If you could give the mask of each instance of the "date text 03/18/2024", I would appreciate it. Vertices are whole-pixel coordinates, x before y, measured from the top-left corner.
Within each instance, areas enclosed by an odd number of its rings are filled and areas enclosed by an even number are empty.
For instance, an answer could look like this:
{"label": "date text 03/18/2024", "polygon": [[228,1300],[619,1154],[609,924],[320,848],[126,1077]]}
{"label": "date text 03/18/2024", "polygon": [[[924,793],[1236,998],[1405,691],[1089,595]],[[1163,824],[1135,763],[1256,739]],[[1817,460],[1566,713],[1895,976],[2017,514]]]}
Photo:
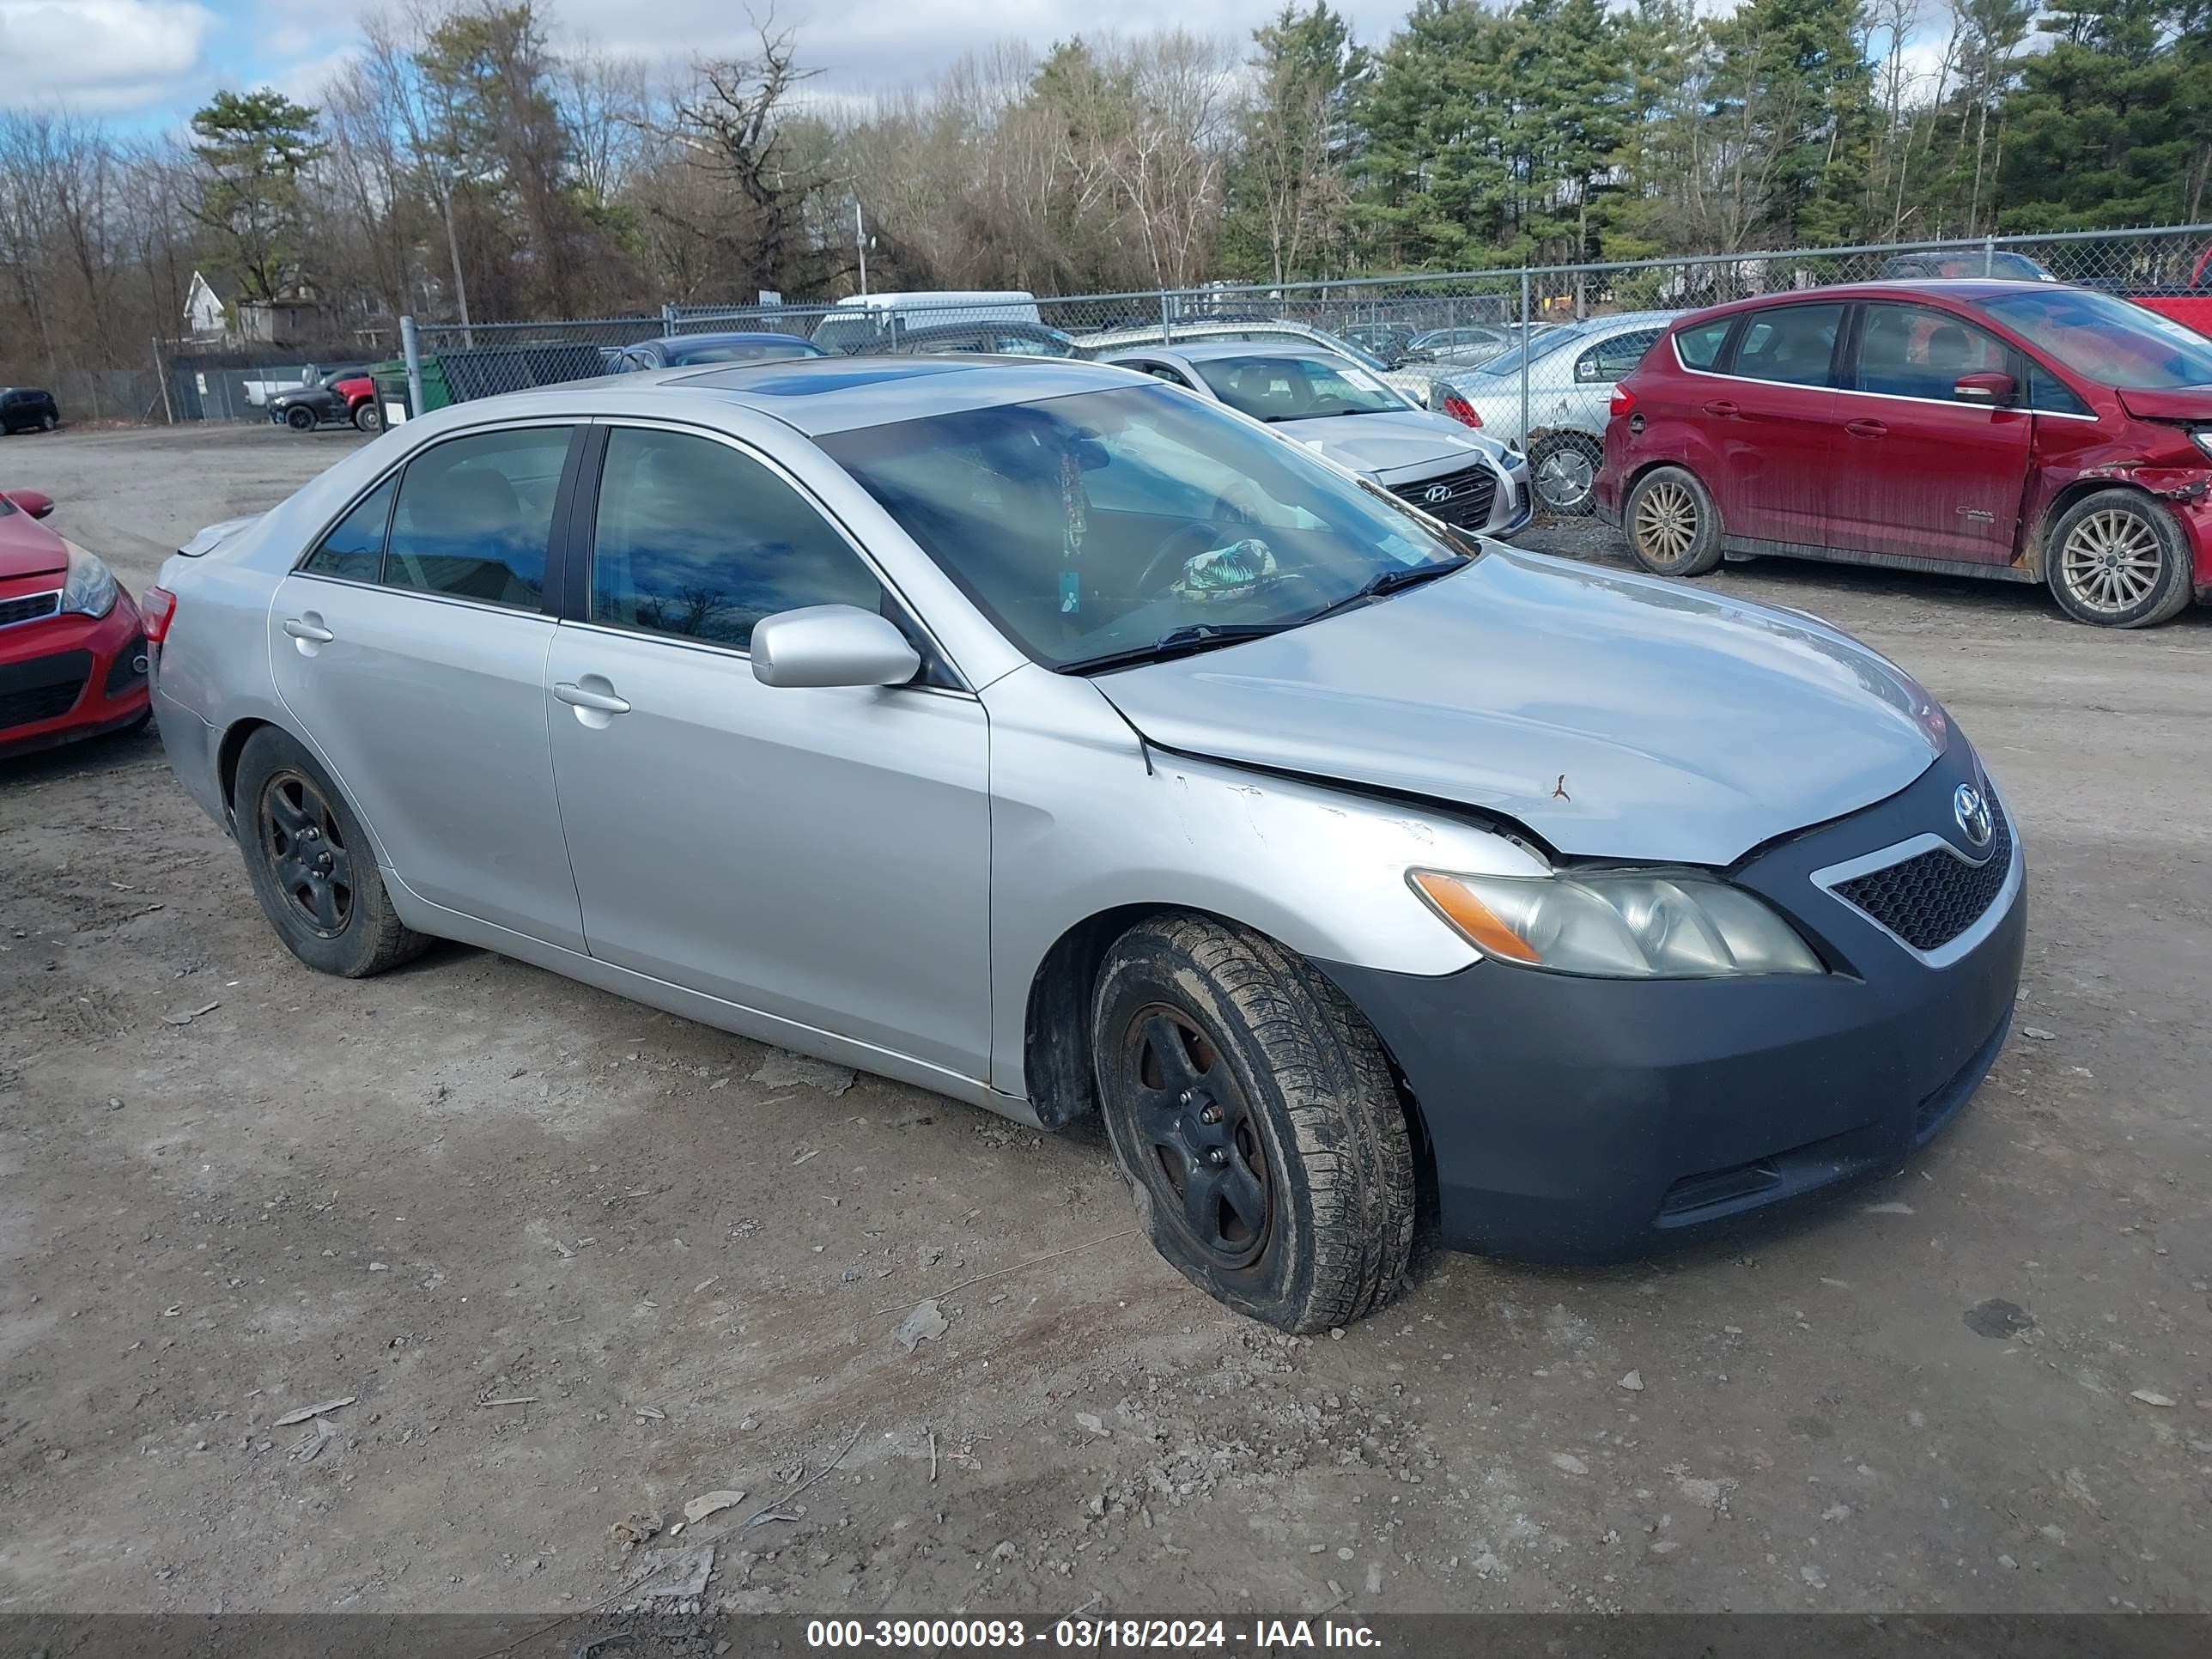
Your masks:
{"label": "date text 03/18/2024", "polygon": [[810,1620],[805,1634],[810,1649],[1016,1649],[1031,1644],[1079,1650],[1155,1649],[1171,1650],[1237,1648],[1256,1654],[1325,1648],[1373,1650],[1382,1645],[1376,1633],[1364,1624],[1326,1619],[1253,1620],[1235,1624],[1221,1620],[1101,1619],[1072,1616],[1048,1621],[1017,1619],[855,1620]]}

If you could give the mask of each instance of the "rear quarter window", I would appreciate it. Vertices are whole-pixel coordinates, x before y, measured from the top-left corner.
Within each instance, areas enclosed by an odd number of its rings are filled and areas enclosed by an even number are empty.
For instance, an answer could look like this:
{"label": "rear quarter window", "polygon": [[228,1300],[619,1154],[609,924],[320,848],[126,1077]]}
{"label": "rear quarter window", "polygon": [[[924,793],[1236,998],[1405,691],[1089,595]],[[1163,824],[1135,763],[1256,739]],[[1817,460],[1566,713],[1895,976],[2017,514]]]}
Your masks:
{"label": "rear quarter window", "polygon": [[1690,368],[1710,370],[1715,367],[1733,319],[1725,318],[1676,331],[1674,337],[1674,349],[1681,363]]}

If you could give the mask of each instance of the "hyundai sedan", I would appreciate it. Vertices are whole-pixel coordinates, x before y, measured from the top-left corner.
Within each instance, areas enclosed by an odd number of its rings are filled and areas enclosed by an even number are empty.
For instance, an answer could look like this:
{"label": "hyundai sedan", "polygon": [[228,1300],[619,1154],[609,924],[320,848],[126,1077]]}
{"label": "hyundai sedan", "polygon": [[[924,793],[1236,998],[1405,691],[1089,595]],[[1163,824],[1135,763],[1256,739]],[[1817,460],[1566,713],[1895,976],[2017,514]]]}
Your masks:
{"label": "hyundai sedan", "polygon": [[373,975],[445,937],[503,952],[665,1011],[933,1090],[1048,1130],[1097,1114],[1155,1244],[1182,1273],[1233,1308],[1292,1331],[1344,1323],[1392,1293],[1426,1205],[1454,1246],[1577,1262],[1635,1255],[1893,1169],[1952,1121],[1995,1060],[2014,1005],[2025,927],[2020,840],[1974,749],[1906,673],[1809,618],[1466,538],[1233,410],[1093,362],[843,359],[651,374],[459,404],[395,428],[257,521],[210,531],[163,566],[155,681],[162,738],[183,787],[235,836],[262,912],[298,958],[332,975]]}

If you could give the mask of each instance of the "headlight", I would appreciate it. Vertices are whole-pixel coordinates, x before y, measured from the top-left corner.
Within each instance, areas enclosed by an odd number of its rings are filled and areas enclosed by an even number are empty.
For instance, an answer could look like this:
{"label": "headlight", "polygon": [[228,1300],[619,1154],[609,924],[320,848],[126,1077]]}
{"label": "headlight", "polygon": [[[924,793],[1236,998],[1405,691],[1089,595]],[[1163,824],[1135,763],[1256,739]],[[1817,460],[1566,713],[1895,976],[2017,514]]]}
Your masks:
{"label": "headlight", "polygon": [[1481,950],[1499,960],[1562,973],[1620,978],[1681,978],[1823,973],[1821,963],[1790,926],[1753,895],[1725,883],[1687,872],[1623,872],[1528,878],[1414,871],[1408,875],[1413,888],[1445,921]]}
{"label": "headlight", "polygon": [[2191,435],[2196,444],[2209,455],[2212,455],[2212,428],[2204,428],[2193,431]]}
{"label": "headlight", "polygon": [[113,574],[100,558],[74,548],[70,551],[66,578],[60,606],[61,611],[99,617],[106,616],[114,605],[118,590]]}

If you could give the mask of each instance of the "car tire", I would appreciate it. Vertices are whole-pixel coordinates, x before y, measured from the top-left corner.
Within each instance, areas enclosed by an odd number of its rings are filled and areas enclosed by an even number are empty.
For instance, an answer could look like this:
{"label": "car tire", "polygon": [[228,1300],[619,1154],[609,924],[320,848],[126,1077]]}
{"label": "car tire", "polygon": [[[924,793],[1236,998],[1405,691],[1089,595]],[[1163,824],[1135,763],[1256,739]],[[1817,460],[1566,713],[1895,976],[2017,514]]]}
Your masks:
{"label": "car tire", "polygon": [[295,405],[285,410],[284,420],[289,428],[296,432],[310,431],[318,425],[317,417],[313,410],[302,405]]}
{"label": "car tire", "polygon": [[42,432],[50,434],[57,430],[59,423],[57,416],[52,413],[45,413],[40,417],[39,427]]}
{"label": "car tire", "polygon": [[2104,627],[2136,628],[2164,623],[2188,606],[2193,596],[2190,552],[2181,528],[2164,505],[2135,489],[2116,488],[2096,491],[2075,501],[2053,524],[2044,542],[2045,578],[2061,609],[2076,621]]}
{"label": "car tire", "polygon": [[1133,927],[1109,948],[1096,983],[1091,1020],[1095,1069],[1108,1136],[1146,1234],[1170,1264],[1224,1304],[1279,1329],[1304,1334],[1349,1323],[1381,1305],[1404,1277],[1414,1235],[1417,1195],[1411,1133],[1379,1041],[1346,999],[1304,959],[1267,938],[1209,917],[1166,913]]}
{"label": "car tire", "polygon": [[273,726],[255,732],[241,750],[233,792],[234,819],[251,884],[271,926],[295,956],[319,971],[349,979],[370,976],[419,956],[431,940],[404,926],[392,908],[365,831],[325,772],[299,741]]}
{"label": "car tire", "polygon": [[1540,503],[1558,517],[1587,516],[1593,509],[1595,478],[1603,457],[1599,441],[1583,434],[1559,434],[1542,440],[1529,452],[1531,486]]}
{"label": "car tire", "polygon": [[373,396],[356,405],[351,414],[352,423],[361,432],[375,434],[383,429],[383,417],[380,406]]}
{"label": "car tire", "polygon": [[1664,465],[1644,473],[1632,486],[1624,505],[1622,521],[1632,556],[1644,570],[1663,576],[1682,578],[1705,575],[1718,566],[1723,557],[1721,523],[1717,505],[1700,480],[1686,468]]}

